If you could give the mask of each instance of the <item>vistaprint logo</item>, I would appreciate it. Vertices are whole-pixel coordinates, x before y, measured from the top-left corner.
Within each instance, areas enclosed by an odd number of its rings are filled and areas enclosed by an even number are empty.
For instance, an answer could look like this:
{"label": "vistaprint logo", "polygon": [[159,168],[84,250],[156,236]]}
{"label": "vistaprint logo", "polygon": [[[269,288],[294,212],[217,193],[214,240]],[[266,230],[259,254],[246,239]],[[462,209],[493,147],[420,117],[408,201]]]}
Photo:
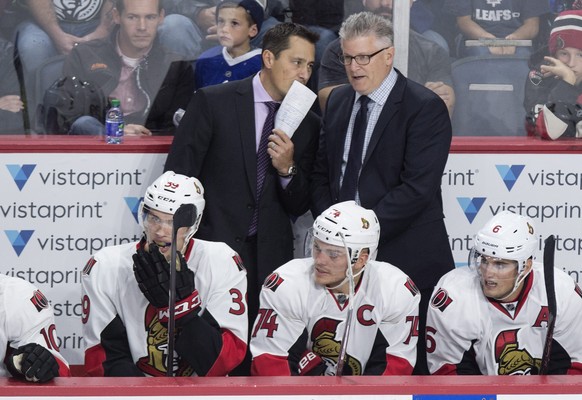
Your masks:
{"label": "vistaprint logo", "polygon": [[496,165],[497,170],[501,177],[508,190],[511,191],[526,165]]}
{"label": "vistaprint logo", "polygon": [[19,257],[20,255],[28,243],[34,232],[34,230],[24,230],[20,231],[14,230],[6,230],[4,231],[14,250]]}
{"label": "vistaprint logo", "polygon": [[26,164],[22,165],[12,164],[7,164],[6,166],[12,177],[19,190],[22,191],[22,189],[25,185],[36,167],[36,164]]}
{"label": "vistaprint logo", "polygon": [[71,168],[67,170],[56,170],[58,169],[45,170],[38,168],[36,164],[25,164],[21,165],[13,164],[6,164],[6,165],[20,191],[35,171],[35,183],[46,186],[61,186],[84,187],[94,190],[104,186],[139,186],[143,185],[144,175],[146,171],[137,169],[124,171],[118,169],[107,171],[81,171]]}
{"label": "vistaprint logo", "polygon": [[124,197],[125,201],[131,212],[136,222],[139,223],[138,215],[140,202],[141,203],[142,202],[144,198],[142,197]]}
{"label": "vistaprint logo", "polygon": [[475,218],[481,209],[481,208],[486,200],[486,198],[482,197],[467,198],[465,197],[458,197],[457,200],[460,206],[469,222],[472,223]]}

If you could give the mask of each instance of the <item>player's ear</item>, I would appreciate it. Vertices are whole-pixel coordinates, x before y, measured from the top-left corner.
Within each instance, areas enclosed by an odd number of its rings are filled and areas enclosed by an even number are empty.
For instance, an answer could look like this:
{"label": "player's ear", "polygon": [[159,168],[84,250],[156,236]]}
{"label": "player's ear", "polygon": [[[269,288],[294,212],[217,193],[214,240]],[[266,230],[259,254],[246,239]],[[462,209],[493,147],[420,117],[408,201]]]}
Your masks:
{"label": "player's ear", "polygon": [[353,272],[357,272],[367,264],[369,257],[369,253],[368,249],[363,249],[360,253],[355,265],[355,271]]}
{"label": "player's ear", "polygon": [[524,273],[527,274],[530,272],[533,267],[533,259],[530,257],[527,261],[526,259],[526,264],[524,269]]}

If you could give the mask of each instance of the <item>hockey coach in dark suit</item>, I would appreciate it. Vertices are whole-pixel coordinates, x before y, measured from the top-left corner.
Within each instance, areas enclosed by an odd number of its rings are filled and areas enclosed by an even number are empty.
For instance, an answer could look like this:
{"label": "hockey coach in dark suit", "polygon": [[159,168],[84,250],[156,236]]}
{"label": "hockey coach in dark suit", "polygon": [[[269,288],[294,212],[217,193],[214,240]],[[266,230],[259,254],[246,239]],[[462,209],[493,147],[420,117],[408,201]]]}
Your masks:
{"label": "hockey coach in dark suit", "polygon": [[309,210],[309,181],[317,148],[321,119],[310,111],[290,139],[285,132],[272,127],[274,114],[294,81],[306,84],[311,75],[315,54],[315,46],[318,36],[300,25],[284,22],[269,30],[263,39],[261,71],[254,77],[204,88],[194,94],[176,133],[164,169],[196,177],[204,184],[207,203],[204,216],[196,236],[202,239],[225,242],[240,254],[248,274],[248,304],[251,327],[257,312],[260,288],[265,278],[275,269],[293,258],[293,236],[290,217],[302,215]]}
{"label": "hockey coach in dark suit", "polygon": [[445,103],[432,91],[408,79],[393,67],[395,50],[391,22],[380,16],[367,11],[350,16],[344,23],[340,31],[342,50],[340,61],[345,65],[350,84],[338,87],[332,91],[327,103],[312,182],[312,212],[317,215],[334,203],[353,199],[363,207],[374,210],[380,220],[381,234],[377,259],[397,266],[410,276],[421,292],[418,359],[415,371],[420,374],[427,373],[424,345],[424,327],[427,306],[433,287],[442,275],[453,268],[454,264],[444,220],[441,192],[441,178],[448,156],[452,133],[450,119]]}

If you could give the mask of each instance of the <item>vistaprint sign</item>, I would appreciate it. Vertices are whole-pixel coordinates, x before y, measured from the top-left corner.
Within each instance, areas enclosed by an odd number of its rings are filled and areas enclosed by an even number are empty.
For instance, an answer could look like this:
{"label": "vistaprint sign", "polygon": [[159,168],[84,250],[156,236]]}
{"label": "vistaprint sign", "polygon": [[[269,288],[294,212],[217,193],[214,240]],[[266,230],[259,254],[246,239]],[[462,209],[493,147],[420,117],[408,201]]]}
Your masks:
{"label": "vistaprint sign", "polygon": [[527,216],[533,219],[536,224],[539,241],[537,258],[541,259],[543,252],[543,241],[550,233],[556,236],[556,267],[565,270],[578,282],[582,282],[582,232],[579,228],[582,221],[582,154],[451,154],[442,181],[444,208],[448,233],[457,266],[466,265],[468,253],[473,244],[473,237],[477,230],[490,218],[503,210],[507,210]]}
{"label": "vistaprint sign", "polygon": [[[83,359],[81,320],[82,314],[80,282],[83,268],[91,255],[103,247],[138,240],[140,233],[138,210],[146,187],[162,173],[165,154],[4,154],[0,162],[0,182],[2,189],[0,200],[0,255],[0,272],[25,279],[38,286],[49,299],[54,307],[61,349],[71,364],[81,364]],[[539,241],[537,257],[541,259],[544,238],[553,233],[556,237],[556,266],[566,271],[578,282],[582,282],[582,232],[579,228],[582,221],[582,154],[451,154],[442,178],[445,221],[457,266],[466,265],[468,253],[473,244],[473,235],[492,216],[505,209],[531,217],[536,224]],[[305,233],[313,220],[307,215],[295,221],[296,256],[303,257]]]}
{"label": "vistaprint sign", "polygon": [[83,360],[81,316],[82,312],[80,283],[83,268],[91,256],[104,247],[138,240],[141,234],[138,215],[139,206],[146,188],[163,170],[166,154],[4,154],[0,166],[0,183],[3,189],[0,199],[0,250],[3,256],[0,262],[0,273],[24,279],[38,286],[51,302],[55,312],[59,343],[62,352],[71,364],[82,364]]}

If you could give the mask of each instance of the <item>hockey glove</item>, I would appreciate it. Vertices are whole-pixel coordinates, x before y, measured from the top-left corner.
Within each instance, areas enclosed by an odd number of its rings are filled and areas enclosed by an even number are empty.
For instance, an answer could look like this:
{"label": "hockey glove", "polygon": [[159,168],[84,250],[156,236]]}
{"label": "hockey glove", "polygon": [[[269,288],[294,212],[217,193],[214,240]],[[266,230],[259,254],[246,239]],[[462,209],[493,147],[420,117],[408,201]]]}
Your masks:
{"label": "hockey glove", "polygon": [[[134,273],[141,291],[151,304],[160,309],[159,314],[160,322],[166,323],[169,315],[168,309],[170,277],[170,266],[168,262],[159,250],[158,246],[151,244],[149,253],[141,248],[133,255],[134,265]],[[176,292],[176,302],[175,313],[177,321],[190,313],[199,311],[200,306],[200,299],[194,283],[194,274],[189,268],[182,254],[177,251]]]}
{"label": "hockey glove", "polygon": [[305,351],[302,356],[298,364],[298,371],[300,376],[320,376],[325,374],[327,367],[320,356],[311,351]]}
{"label": "hockey glove", "polygon": [[59,366],[53,354],[47,348],[35,343],[31,343],[20,347],[14,351],[7,361],[7,367],[14,377],[20,378],[32,382],[46,382],[51,380],[55,377],[59,377]]}

